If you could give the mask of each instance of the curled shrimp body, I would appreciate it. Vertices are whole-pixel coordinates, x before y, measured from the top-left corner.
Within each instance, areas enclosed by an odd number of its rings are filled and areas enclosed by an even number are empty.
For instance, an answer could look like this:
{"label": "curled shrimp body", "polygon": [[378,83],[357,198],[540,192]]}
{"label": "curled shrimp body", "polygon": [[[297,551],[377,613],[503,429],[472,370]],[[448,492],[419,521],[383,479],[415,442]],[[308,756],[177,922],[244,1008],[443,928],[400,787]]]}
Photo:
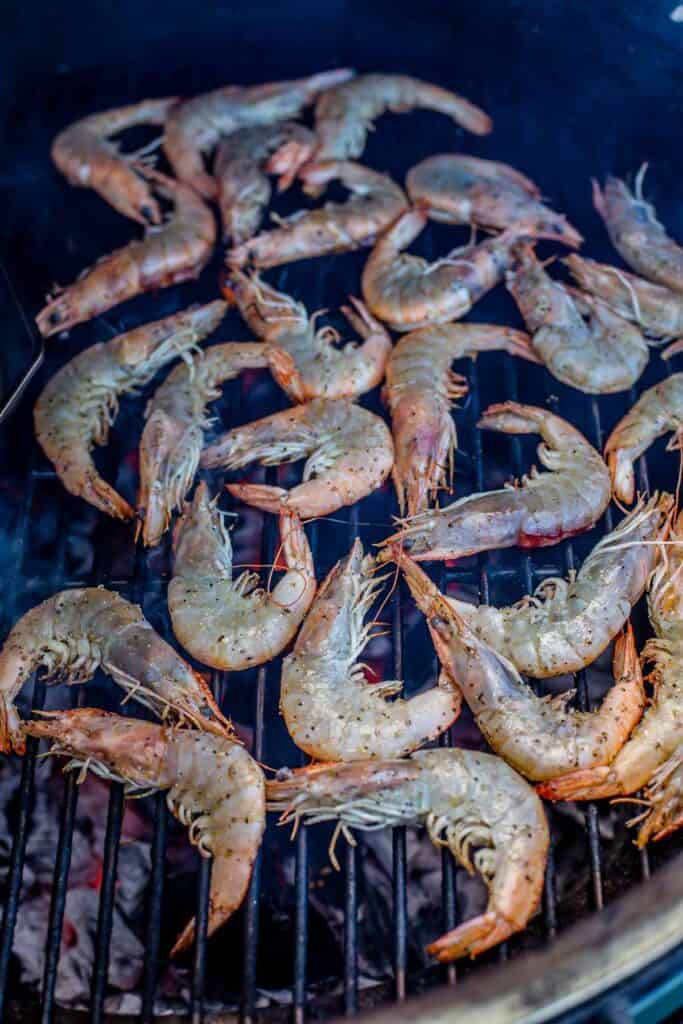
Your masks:
{"label": "curled shrimp body", "polygon": [[572,289],[550,278],[529,245],[520,245],[515,252],[515,257],[506,276],[506,287],[513,296],[532,336],[533,348],[553,375],[562,382],[590,394],[612,393],[630,388],[642,373],[649,359],[648,347],[639,328],[613,311],[608,305],[595,296]]}
{"label": "curled shrimp body", "polygon": [[446,673],[459,687],[482,733],[493,750],[524,776],[535,781],[548,780],[577,769],[588,769],[609,763],[623,746],[641,718],[646,702],[639,660],[631,627],[619,636],[615,645],[613,667],[615,681],[599,709],[589,712],[573,710],[566,705],[573,693],[563,693],[550,700],[538,697],[524,681],[513,664],[478,637],[465,620],[417,564],[397,549],[396,559],[405,575],[413,597],[425,616],[440,661]]}
{"label": "curled shrimp body", "polygon": [[56,136],[52,145],[51,156],[56,166],[72,186],[91,188],[120,213],[142,224],[159,223],[161,219],[159,206],[144,178],[138,174],[131,164],[136,157],[128,158],[120,153],[117,144],[110,141],[110,137],[132,126],[145,124],[162,125],[177,99],[172,97],[158,100],[148,100],[132,105],[90,115],[71,124]]}
{"label": "curled shrimp body", "polygon": [[478,873],[489,889],[486,912],[463,923],[427,947],[427,952],[444,962],[467,956],[476,956],[524,928],[540,903],[549,841],[548,828],[542,804],[530,786],[499,757],[463,749],[445,748],[417,751],[408,760],[313,766],[279,773],[278,779],[266,783],[267,809],[281,812],[281,823],[304,821],[308,824],[336,819],[335,839],[340,830],[353,842],[348,829],[373,830],[406,824],[424,824],[434,845],[446,847],[471,874]]}
{"label": "curled shrimp body", "polygon": [[310,158],[315,145],[315,135],[303,126],[292,121],[279,124],[253,126],[239,129],[223,139],[218,148],[214,169],[218,194],[217,198],[223,227],[223,240],[239,245],[257,233],[265,209],[270,201],[271,189],[268,172],[280,174],[279,189],[284,189],[293,181],[299,170]]}
{"label": "curled shrimp body", "polygon": [[165,153],[177,177],[200,192],[207,199],[214,199],[217,193],[216,182],[206,171],[202,157],[216,146],[222,136],[248,126],[268,125],[295,117],[320,91],[345,81],[354,75],[350,69],[340,69],[313,75],[306,78],[247,87],[229,86],[196,96],[177,105],[167,119],[163,144]]}
{"label": "curled shrimp body", "polygon": [[547,410],[514,402],[507,402],[487,408],[477,427],[513,434],[539,433],[544,441],[538,448],[539,462],[551,472],[540,475],[534,467],[519,485],[467,496],[446,507],[425,512],[402,522],[401,530],[387,539],[380,554],[380,560],[390,557],[391,546],[399,545],[416,561],[459,558],[486,550],[515,546],[536,547],[551,545],[593,527],[610,501],[610,481],[608,469],[599,454],[572,425]]}
{"label": "curled shrimp body", "polygon": [[218,708],[205,681],[151,626],[138,606],[103,588],[84,588],[59,592],[27,612],[13,627],[0,652],[0,750],[23,752],[24,747],[19,718],[13,702],[33,672],[42,668],[47,682],[87,683],[101,667],[132,698],[155,711],[163,718],[185,723],[222,735],[230,733],[230,726]]}
{"label": "curled shrimp body", "polygon": [[518,671],[536,678],[543,678],[578,671],[594,661],[627,622],[633,606],[643,594],[657,557],[656,541],[665,535],[673,499],[665,493],[637,506],[610,534],[600,540],[575,576],[568,581],[556,578],[544,580],[534,593],[511,607],[499,608],[485,605],[475,606],[449,598],[451,604],[477,636],[510,661]]}
{"label": "curled shrimp body", "polygon": [[305,402],[315,398],[354,398],[374,387],[383,379],[386,361],[392,347],[390,337],[384,327],[370,315],[364,305],[357,298],[349,297],[350,305],[342,307],[342,312],[350,325],[363,340],[360,345],[351,342],[341,347],[335,347],[341,338],[332,326],[316,327],[318,314],[309,315],[304,305],[262,281],[256,273],[248,275],[234,269],[224,289],[225,296],[236,302],[243,317],[254,333],[272,346],[270,361],[273,376],[294,402]]}
{"label": "curled shrimp body", "polygon": [[365,74],[325,91],[317,98],[315,110],[315,125],[320,144],[315,158],[319,160],[356,158],[362,154],[368,133],[372,128],[374,120],[386,111],[397,113],[406,112],[419,108],[433,110],[444,114],[463,127],[480,136],[492,131],[492,120],[480,109],[460,95],[432,84],[405,75]]}
{"label": "curled shrimp body", "polygon": [[403,332],[430,325],[443,323],[463,317],[480,298],[501,281],[509,260],[512,247],[530,232],[522,225],[516,225],[501,234],[479,243],[459,248],[433,263],[403,251],[421,232],[429,220],[426,207],[418,206],[404,212],[377,241],[365,265],[362,276],[362,294],[370,311],[394,330]]}
{"label": "curled shrimp body", "polygon": [[[189,829],[189,838],[203,857],[212,857],[207,934],[212,935],[240,905],[246,893],[265,826],[265,789],[262,771],[243,746],[227,737],[209,735],[192,730],[178,730],[93,709],[50,712],[45,718],[26,722],[25,731],[30,735],[52,741],[50,754],[70,757],[65,770],[79,769],[82,777],[88,769],[105,778],[123,784],[130,795],[140,795],[157,790],[167,790],[167,804],[172,814]],[[193,918],[182,931],[171,952],[172,956],[192,946],[196,926]]]}
{"label": "curled shrimp body", "polygon": [[360,164],[344,161],[309,164],[300,171],[299,178],[308,186],[315,185],[321,192],[332,180],[338,180],[352,195],[345,203],[329,202],[314,210],[301,210],[279,221],[280,228],[262,232],[243,244],[228,250],[226,260],[229,266],[241,266],[251,261],[256,267],[266,268],[332,253],[343,252],[372,245],[377,237],[407,206],[407,200],[401,188],[387,176]]}
{"label": "curled shrimp body", "polygon": [[187,353],[216,328],[224,316],[227,307],[221,300],[182,312],[125,333],[108,342],[94,345],[78,354],[51,378],[36,402],[34,420],[37,439],[67,490],[89,502],[104,513],[120,519],[130,519],[135,514],[126,501],[99,475],[91,455],[93,446],[106,444],[110,427],[116,415],[120,395],[134,392],[149,381],[159,369],[176,357]]}
{"label": "curled shrimp body", "polygon": [[[651,825],[643,835],[643,841],[666,828],[666,816],[676,814],[672,798],[679,776],[674,762],[680,751],[683,722],[683,590],[680,582],[683,565],[683,517],[679,516],[670,539],[651,578],[647,594],[649,616],[655,635],[644,647],[643,658],[655,665],[649,678],[653,684],[653,693],[641,721],[616,756],[604,766],[571,773],[540,786],[541,795],[551,800],[591,800],[629,795],[650,784],[654,787],[649,796],[662,798],[653,801]],[[664,785],[671,772],[671,788]]]}
{"label": "curled shrimp body", "polygon": [[[656,284],[627,271],[571,253],[564,261],[581,289],[594,295],[605,303],[618,315],[637,324],[648,338],[659,339],[674,338],[683,332],[683,295],[664,286]],[[666,349],[663,357],[673,353]]]}
{"label": "curled shrimp body", "polygon": [[271,660],[291,641],[310,606],[316,592],[316,580],[312,556],[303,527],[295,513],[283,512],[280,517],[280,535],[287,571],[270,594],[260,588],[258,574],[246,571],[233,580],[231,543],[215,501],[210,501],[206,486],[203,482],[197,489],[192,503],[178,522],[175,529],[173,576],[168,587],[168,605],[175,636],[185,649],[203,663],[222,670],[239,671]]}
{"label": "curled shrimp body", "polygon": [[642,198],[642,185],[647,164],[643,164],[636,176],[634,193],[620,178],[608,177],[603,190],[594,179],[593,184],[593,202],[596,210],[603,220],[613,245],[628,265],[634,270],[648,279],[678,292],[683,291],[683,249],[668,236],[663,226],[657,219],[654,207]]}
{"label": "curled shrimp body", "polygon": [[669,447],[676,449],[680,448],[683,423],[683,373],[675,373],[644,392],[628,412],[614,428],[605,446],[605,455],[609,465],[614,493],[623,502],[632,502],[635,494],[634,463],[657,438],[668,432],[674,432]]}
{"label": "curled shrimp body", "polygon": [[182,508],[184,499],[193,482],[200,456],[205,428],[208,424],[207,405],[220,396],[220,385],[245,370],[269,366],[269,348],[260,343],[228,342],[214,346],[197,354],[190,363],[182,363],[174,368],[149,401],[145,414],[146,422],[139,449],[140,481],[138,499],[138,512],[142,522],[142,535],[145,546],[159,543],[169,525],[173,512]]}
{"label": "curled shrimp body", "polygon": [[303,474],[303,482],[290,490],[259,484],[227,484],[227,490],[241,500],[269,512],[289,510],[303,517],[314,517],[328,514],[346,505],[351,505],[379,487],[390,473],[393,462],[393,446],[390,432],[382,419],[348,400],[316,399],[308,403],[280,412],[227,432],[203,452],[201,464],[206,467],[240,468],[256,461],[266,466],[306,458]]}
{"label": "curled shrimp body", "polygon": [[525,333],[510,328],[484,324],[453,324],[426,328],[411,333],[402,338],[392,351],[386,366],[386,381],[383,394],[391,412],[395,454],[393,477],[402,513],[407,509],[409,517],[426,510],[431,496],[442,486],[451,484],[453,455],[457,444],[455,424],[450,413],[452,401],[465,395],[468,389],[466,379],[451,370],[452,361],[466,356],[474,357],[481,351],[502,350],[530,361],[538,362]]}
{"label": "curled shrimp body", "polygon": [[457,718],[460,708],[460,694],[456,686],[442,673],[438,686],[408,699],[386,700],[400,692],[403,684],[395,680],[372,683],[366,679],[363,666],[358,660],[369,639],[371,627],[364,620],[381,584],[374,575],[374,559],[364,556],[362,543],[356,540],[348,556],[337,563],[325,580],[299,634],[293,651],[285,660],[282,668],[280,706],[288,729],[295,743],[308,754],[319,760],[355,761],[370,758],[400,757],[439,735]]}
{"label": "curled shrimp body", "polygon": [[579,247],[584,239],[565,218],[540,202],[540,192],[537,186],[517,170],[505,164],[459,154],[440,154],[426,159],[411,169],[406,177],[406,187],[409,197],[414,203],[423,202],[428,204],[430,218],[454,224],[476,224],[486,228],[504,230],[519,220],[535,228],[533,233],[557,240],[573,248]]}
{"label": "curled shrimp body", "polygon": [[173,212],[162,226],[149,229],[143,239],[131,241],[128,245],[103,257],[93,266],[82,273],[72,285],[57,289],[36,318],[37,325],[44,336],[66,331],[78,324],[88,320],[137,295],[198,277],[211,255],[216,236],[216,226],[212,212],[193,190],[147,168],[142,168],[143,175],[153,182],[156,191],[174,204]]}

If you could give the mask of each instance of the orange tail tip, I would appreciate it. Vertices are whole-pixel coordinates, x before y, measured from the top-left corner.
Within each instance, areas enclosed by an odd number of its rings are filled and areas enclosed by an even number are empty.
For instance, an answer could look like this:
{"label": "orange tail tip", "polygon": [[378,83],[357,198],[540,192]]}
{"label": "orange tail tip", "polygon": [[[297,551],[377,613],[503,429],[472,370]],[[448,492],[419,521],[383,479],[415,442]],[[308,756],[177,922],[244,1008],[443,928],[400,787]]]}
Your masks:
{"label": "orange tail tip", "polygon": [[233,496],[246,503],[267,512],[276,514],[281,511],[288,494],[286,489],[272,486],[257,484],[236,484],[226,484],[226,488]]}
{"label": "orange tail tip", "polygon": [[543,782],[536,786],[536,791],[542,798],[551,801],[591,800],[610,797],[619,795],[617,787],[608,781],[610,773],[610,765],[580,770]]}
{"label": "orange tail tip", "polygon": [[299,403],[305,402],[307,398],[302,378],[290,353],[281,348],[269,345],[267,354],[271,373],[277,382],[293,400]]}
{"label": "orange tail tip", "polygon": [[506,940],[516,929],[496,912],[487,912],[464,923],[453,930],[446,933],[427,947],[427,953],[443,963],[455,960],[467,956],[473,957]]}

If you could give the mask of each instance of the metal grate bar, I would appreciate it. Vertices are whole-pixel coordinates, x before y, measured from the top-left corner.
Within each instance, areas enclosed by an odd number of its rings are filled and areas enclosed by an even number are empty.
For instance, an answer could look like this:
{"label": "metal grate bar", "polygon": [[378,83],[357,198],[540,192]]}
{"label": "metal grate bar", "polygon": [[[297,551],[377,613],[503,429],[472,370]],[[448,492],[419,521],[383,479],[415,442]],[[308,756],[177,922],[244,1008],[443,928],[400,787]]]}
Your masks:
{"label": "metal grate bar", "polygon": [[358,1011],[358,949],[357,916],[358,903],[357,892],[357,848],[347,843],[346,847],[345,862],[344,925],[344,1011],[347,1016],[354,1016]]}
{"label": "metal grate bar", "polygon": [[111,938],[113,923],[114,906],[117,866],[125,800],[123,784],[114,783],[111,787],[103,855],[102,881],[95,946],[95,957],[91,993],[91,1019],[94,1024],[101,1024],[104,1018],[104,1005],[106,994]]}
{"label": "metal grate bar", "polygon": [[[406,827],[400,826],[393,829],[392,844],[393,874],[392,878],[394,922],[393,947],[395,997],[399,1001],[404,1000],[406,995],[407,937],[407,850]],[[402,588],[399,582],[393,600],[391,632],[392,630],[393,678],[403,679],[402,619],[400,597]]]}
{"label": "metal grate bar", "polygon": [[142,1010],[143,1024],[151,1024],[154,1017],[154,1003],[158,978],[160,954],[160,932],[163,904],[165,861],[168,822],[165,793],[158,793],[155,798],[155,818],[151,854],[152,869],[147,910],[147,926],[145,936],[145,953]]}
{"label": "metal grate bar", "polygon": [[193,954],[190,1014],[192,1024],[200,1024],[204,1019],[204,998],[207,955],[207,934],[209,914],[209,900],[212,865],[212,859],[203,857],[200,861],[197,883],[197,892],[195,926],[195,938]]}

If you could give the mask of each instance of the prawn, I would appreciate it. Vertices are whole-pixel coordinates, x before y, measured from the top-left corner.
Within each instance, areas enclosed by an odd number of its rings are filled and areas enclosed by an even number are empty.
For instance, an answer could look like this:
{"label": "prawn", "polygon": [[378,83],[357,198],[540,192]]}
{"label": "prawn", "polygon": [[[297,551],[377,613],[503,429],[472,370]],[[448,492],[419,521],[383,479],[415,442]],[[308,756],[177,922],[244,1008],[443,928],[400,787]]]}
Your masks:
{"label": "prawn", "polygon": [[578,671],[594,661],[626,623],[633,607],[643,594],[657,559],[657,541],[664,538],[668,529],[668,515],[673,505],[672,495],[664,494],[638,504],[613,531],[599,541],[576,575],[571,573],[570,579],[549,578],[543,581],[532,596],[527,596],[511,607],[499,608],[485,605],[475,606],[449,597],[449,602],[476,635],[513,664],[518,671],[536,678],[544,678]]}
{"label": "prawn", "polygon": [[293,402],[305,402],[315,398],[354,398],[376,386],[383,378],[387,358],[392,348],[391,339],[384,327],[369,314],[365,306],[357,298],[349,297],[350,306],[343,306],[341,310],[350,325],[363,340],[361,344],[348,343],[342,347],[335,347],[341,336],[329,325],[316,329],[319,312],[309,316],[305,306],[261,280],[257,273],[247,275],[235,269],[224,285],[223,295],[238,305],[241,315],[255,334],[271,345],[271,373]]}
{"label": "prawn", "polygon": [[506,275],[506,287],[514,298],[532,336],[532,346],[553,376],[564,383],[590,394],[614,393],[630,388],[641,375],[649,359],[648,346],[639,328],[613,311],[609,306],[596,296],[573,289],[551,279],[535,256],[531,244],[517,246],[512,263]]}
{"label": "prawn", "polygon": [[122,334],[110,341],[96,344],[84,350],[61,368],[48,382],[37,401],[33,412],[37,439],[66,489],[105,513],[119,519],[131,519],[134,515],[133,509],[98,473],[91,454],[93,446],[106,444],[111,426],[117,413],[121,395],[134,393],[153,378],[159,369],[178,356],[185,356],[216,328],[223,318],[227,308],[224,302],[218,300],[203,306],[189,309]]}
{"label": "prawn", "polygon": [[655,208],[644,200],[642,193],[643,179],[648,166],[645,162],[636,175],[634,192],[620,179],[608,176],[605,188],[601,189],[597,181],[592,182],[594,207],[605,223],[611,242],[627,264],[634,270],[649,280],[667,287],[677,292],[683,291],[683,249],[668,236],[662,224],[657,220]]}
{"label": "prawn", "polygon": [[443,672],[438,685],[409,699],[386,700],[401,692],[403,683],[395,680],[371,683],[365,677],[364,665],[358,660],[369,639],[372,625],[364,620],[382,582],[374,574],[374,559],[364,556],[362,543],[357,538],[348,555],[335,565],[324,582],[299,634],[293,652],[285,658],[282,669],[280,707],[290,734],[297,746],[316,759],[326,761],[400,757],[441,734],[458,716],[461,702],[459,690]]}
{"label": "prawn", "polygon": [[540,191],[532,181],[515,169],[506,164],[459,154],[440,154],[428,158],[412,168],[406,177],[406,190],[413,203],[428,203],[430,219],[453,224],[476,224],[485,228],[503,230],[519,221],[533,227],[533,233],[561,242],[572,248],[578,248],[583,242],[582,237],[565,218],[540,202]]}
{"label": "prawn", "polygon": [[91,188],[121,214],[143,225],[160,223],[161,215],[158,203],[153,196],[145,179],[136,172],[134,164],[141,154],[122,155],[117,144],[110,141],[109,137],[130,127],[143,124],[163,125],[170,110],[177,101],[177,96],[155,100],[146,100],[136,104],[96,113],[78,120],[61,131],[54,140],[51,151],[52,161],[71,185]]}
{"label": "prawn", "polygon": [[231,726],[217,706],[206,682],[152,627],[139,608],[112,591],[99,587],[63,590],[28,611],[13,627],[0,652],[0,751],[23,753],[24,746],[20,722],[15,706],[16,697],[33,672],[42,668],[46,682],[87,683],[101,667],[126,693],[126,700],[132,698],[171,722],[187,723],[219,735],[230,735]]}
{"label": "prawn", "polygon": [[224,240],[238,245],[255,235],[261,222],[263,212],[270,200],[271,190],[268,173],[280,174],[279,189],[283,190],[291,184],[299,170],[310,158],[315,144],[315,136],[305,126],[292,122],[285,122],[280,124],[252,126],[239,129],[223,139],[218,148],[214,168]]}
{"label": "prawn", "polygon": [[426,510],[431,496],[446,482],[449,486],[452,476],[453,454],[457,446],[456,428],[450,412],[452,402],[468,393],[467,379],[451,370],[452,361],[468,356],[474,358],[481,351],[501,350],[532,362],[539,362],[525,333],[505,327],[485,324],[450,324],[421,329],[404,336],[393,349],[387,363],[383,396],[391,412],[395,454],[393,478],[402,514],[406,508],[409,517]]}
{"label": "prawn", "polygon": [[175,527],[173,575],[168,588],[168,605],[175,636],[185,649],[202,663],[227,671],[238,671],[262,664],[277,656],[293,638],[315,596],[316,582],[312,554],[303,528],[296,514],[283,511],[280,516],[280,534],[287,570],[271,594],[258,587],[259,579],[256,573],[246,571],[233,581],[231,543],[215,501],[210,501],[206,484],[200,483],[192,502]]}
{"label": "prawn", "polygon": [[421,232],[428,222],[428,208],[420,204],[404,212],[378,240],[371,252],[362,273],[362,295],[370,311],[392,329],[401,332],[458,319],[466,314],[478,300],[500,282],[508,264],[513,246],[529,233],[529,228],[521,223],[514,225],[504,232],[480,243],[454,249],[444,257],[431,263],[418,256],[403,252]]}
{"label": "prawn", "polygon": [[35,319],[39,329],[45,337],[68,330],[74,326],[99,315],[119,304],[140,294],[197,278],[211,256],[216,236],[216,226],[212,212],[193,190],[149,168],[141,168],[141,173],[154,184],[155,191],[174,204],[173,212],[162,226],[149,229],[143,239],[132,241],[125,246],[103,257],[93,266],[83,272],[72,285],[56,289]]}
{"label": "prawn", "polygon": [[640,665],[631,626],[616,639],[613,661],[614,684],[597,710],[590,712],[574,710],[567,706],[574,692],[562,693],[551,699],[537,697],[510,661],[478,637],[460,614],[416,563],[396,548],[395,558],[404,574],[414,599],[424,615],[439,659],[444,670],[460,689],[483,735],[493,750],[525,777],[534,781],[548,780],[577,769],[588,769],[608,764],[618,753],[641,718],[646,702]]}
{"label": "prawn", "polygon": [[239,483],[226,485],[229,492],[246,503],[269,512],[290,510],[302,517],[315,517],[329,514],[346,505],[351,505],[379,487],[390,474],[393,462],[393,446],[390,432],[381,418],[348,400],[315,399],[311,402],[288,409],[227,432],[202,452],[201,465],[211,468],[221,466],[235,470],[256,461],[266,466],[307,458],[303,473],[303,482],[290,490],[259,484]]}
{"label": "prawn", "polygon": [[407,200],[401,188],[387,176],[357,163],[345,161],[332,161],[324,163],[309,164],[299,172],[299,178],[308,186],[314,185],[322,191],[331,181],[338,180],[352,195],[345,203],[330,202],[314,210],[300,210],[283,219],[278,218],[279,228],[262,232],[241,245],[229,249],[226,255],[227,266],[242,266],[251,261],[256,267],[265,268],[328,254],[348,251],[372,245],[377,237],[407,206]]}
{"label": "prawn", "polygon": [[683,433],[683,373],[676,373],[645,391],[612,431],[605,446],[605,453],[612,478],[612,485],[616,497],[624,502],[632,503],[635,493],[634,463],[659,436],[672,431],[674,435],[669,444],[669,449],[680,450]]}
{"label": "prawn", "polygon": [[344,68],[320,73],[301,79],[246,87],[228,86],[196,96],[177,105],[166,121],[163,148],[177,178],[195,189],[206,199],[215,199],[217,192],[216,181],[207,173],[201,155],[211,151],[222,137],[244,127],[273,124],[294,117],[316,97],[316,93],[352,78],[353,71]]}
{"label": "prawn", "polygon": [[373,121],[387,111],[397,113],[408,112],[418,108],[432,110],[449,116],[455,123],[478,135],[488,135],[492,129],[492,122],[489,116],[462,96],[433,84],[403,75],[375,74],[358,75],[349,81],[324,90],[315,103],[315,129],[320,142],[316,155],[317,160],[358,158],[365,146],[368,131],[373,129]]}
{"label": "prawn", "polygon": [[[656,636],[646,643],[642,658],[655,664],[649,679],[653,682],[653,693],[641,721],[619,753],[605,765],[571,773],[545,784],[539,791],[545,798],[552,800],[590,800],[631,795],[649,784],[653,787],[648,796],[652,801],[650,825],[643,834],[643,843],[651,834],[666,829],[666,818],[676,810],[668,804],[679,776],[674,761],[680,748],[683,722],[683,679],[680,671],[683,660],[683,589],[681,585],[681,573],[683,569],[683,516],[679,515],[667,545],[651,578],[647,596],[649,617]],[[665,784],[670,776],[671,788]]]}
{"label": "prawn", "polygon": [[515,486],[469,495],[443,508],[434,509],[400,522],[401,529],[383,542],[380,561],[390,558],[392,546],[398,545],[417,561],[457,558],[487,550],[516,546],[532,548],[551,545],[591,528],[603,513],[610,500],[610,481],[608,469],[599,454],[574,426],[545,409],[514,402],[491,405],[478,422],[478,427],[513,434],[539,433],[544,441],[537,449],[539,461],[550,473],[540,475],[535,467]]}
{"label": "prawn", "polygon": [[[26,734],[51,741],[49,754],[70,757],[64,771],[78,770],[80,783],[88,770],[110,781],[122,783],[128,796],[142,796],[158,790],[167,790],[167,805],[173,816],[189,828],[189,838],[203,857],[212,857],[207,932],[209,936],[225,923],[244,900],[265,826],[265,785],[261,769],[241,744],[224,736],[212,736],[192,730],[179,731],[148,722],[123,717],[95,709],[87,708],[43,713],[44,718],[25,723]],[[171,951],[171,957],[191,947],[195,937],[195,922],[193,918],[180,934]]]}
{"label": "prawn", "polygon": [[150,399],[145,412],[146,421],[139,448],[140,480],[138,498],[138,514],[142,523],[142,537],[145,545],[157,544],[168,527],[174,510],[180,510],[194,479],[203,442],[204,430],[210,422],[207,412],[207,404],[219,397],[221,384],[246,370],[270,366],[270,349],[261,343],[226,342],[202,351],[190,363],[182,363],[175,367]]}
{"label": "prawn", "polygon": [[427,952],[441,962],[479,954],[524,928],[540,903],[549,843],[549,831],[542,803],[528,784],[499,757],[464,749],[441,748],[417,751],[407,760],[314,766],[280,772],[274,781],[266,781],[266,810],[281,812],[280,824],[303,821],[308,824],[337,820],[333,843],[341,830],[350,843],[355,843],[349,829],[372,830],[407,824],[425,825],[431,841],[438,847],[447,847],[458,862],[472,874],[480,874],[488,889],[487,911],[460,924],[427,947]]}

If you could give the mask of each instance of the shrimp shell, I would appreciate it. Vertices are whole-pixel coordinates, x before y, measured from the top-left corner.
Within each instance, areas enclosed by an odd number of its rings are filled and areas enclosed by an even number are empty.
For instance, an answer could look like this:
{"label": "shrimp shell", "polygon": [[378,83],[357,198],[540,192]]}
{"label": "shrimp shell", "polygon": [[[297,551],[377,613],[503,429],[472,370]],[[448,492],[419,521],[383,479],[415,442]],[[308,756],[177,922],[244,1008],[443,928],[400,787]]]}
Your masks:
{"label": "shrimp shell", "polygon": [[418,751],[407,760],[314,766],[279,773],[275,781],[266,782],[267,810],[281,812],[281,824],[303,820],[307,825],[336,819],[335,837],[342,830],[349,841],[354,841],[348,829],[372,830],[407,824],[424,824],[434,845],[446,848],[472,874],[479,873],[489,890],[486,912],[463,923],[427,947],[427,952],[442,962],[479,954],[524,928],[539,906],[550,837],[543,807],[531,787],[498,757],[464,749],[442,748]]}
{"label": "shrimp shell", "polygon": [[[79,782],[88,769],[109,780],[123,783],[130,794],[135,795],[167,789],[167,803],[172,815],[189,827],[189,838],[203,857],[212,857],[207,930],[209,937],[228,919],[244,900],[265,826],[265,789],[262,771],[241,744],[224,736],[215,736],[188,730],[180,731],[90,708],[44,713],[45,718],[25,723],[26,734],[53,741],[49,753],[70,758],[64,770],[80,769]],[[193,918],[183,930],[171,951],[171,956],[189,948],[194,941],[195,922]]]}
{"label": "shrimp shell", "polygon": [[280,517],[280,535],[287,571],[270,594],[260,588],[258,574],[246,571],[233,581],[231,543],[215,501],[210,501],[206,486],[203,482],[175,528],[173,576],[168,587],[168,605],[174,632],[181,645],[201,662],[221,670],[238,671],[262,664],[276,657],[292,640],[315,596],[316,582],[313,560],[303,527],[295,513],[283,512]]}
{"label": "shrimp shell", "polygon": [[219,735],[229,735],[231,727],[217,706],[207,684],[174,649],[155,632],[140,608],[111,591],[100,587],[65,590],[54,595],[28,611],[13,627],[0,652],[0,751],[23,753],[24,746],[19,719],[13,702],[33,672],[42,668],[46,682],[87,683],[101,667],[126,693],[126,700],[133,698],[165,719],[192,725]]}
{"label": "shrimp shell", "polygon": [[67,490],[107,514],[120,519],[131,519],[134,514],[133,509],[98,473],[91,455],[93,446],[106,444],[111,426],[116,416],[120,396],[134,393],[152,379],[159,369],[178,356],[186,355],[218,326],[226,312],[226,304],[219,300],[200,307],[190,309],[129,331],[108,342],[94,345],[79,353],[50,379],[38,399],[34,409],[34,420],[37,439]]}

